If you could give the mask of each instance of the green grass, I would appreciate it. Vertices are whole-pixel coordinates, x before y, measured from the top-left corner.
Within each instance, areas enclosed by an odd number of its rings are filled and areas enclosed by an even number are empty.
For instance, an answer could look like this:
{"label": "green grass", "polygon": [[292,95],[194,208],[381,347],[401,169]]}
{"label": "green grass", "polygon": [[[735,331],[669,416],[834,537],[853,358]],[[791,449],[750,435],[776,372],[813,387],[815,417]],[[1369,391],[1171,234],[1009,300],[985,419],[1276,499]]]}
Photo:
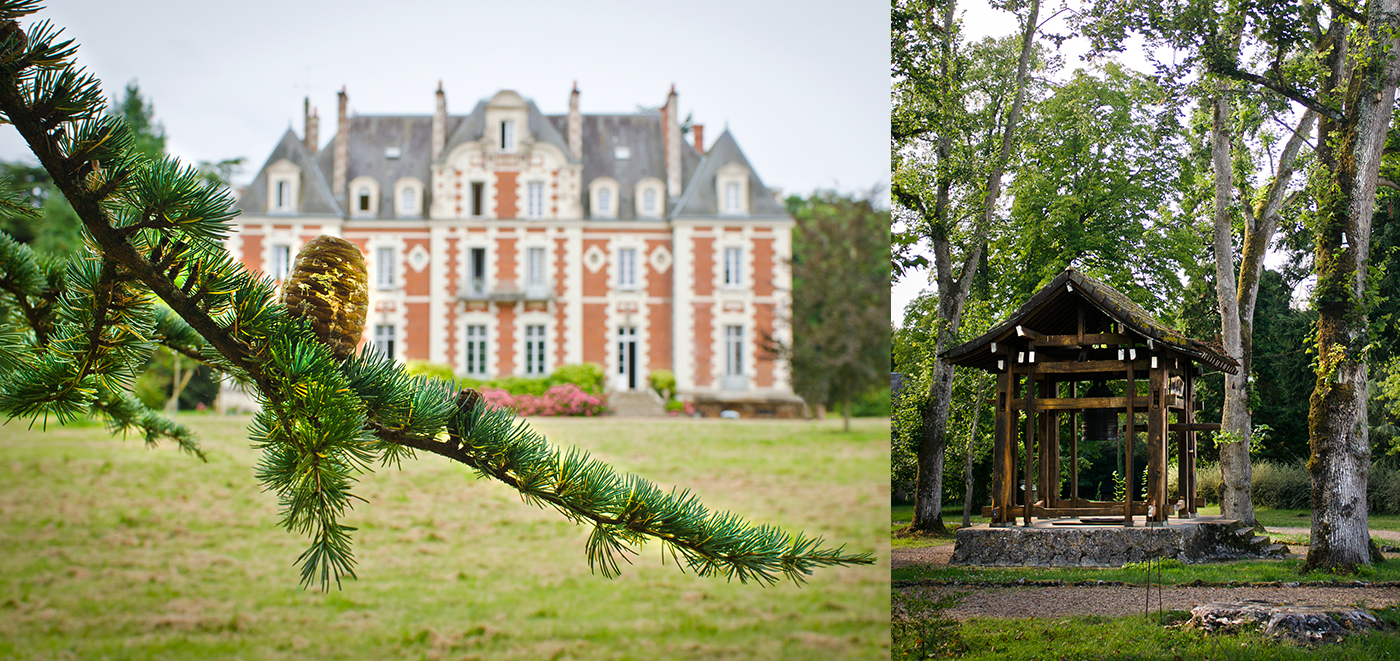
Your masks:
{"label": "green grass", "polygon": [[[1370,582],[1400,581],[1400,562],[1392,560],[1365,568],[1357,575],[1337,575],[1314,571],[1300,576],[1301,558],[1280,560],[1247,560],[1223,563],[1183,564],[1173,567],[1165,563],[1159,578],[1154,566],[1152,583],[1187,584],[1200,580],[1207,583],[1250,582],[1348,582],[1358,580]],[[1012,582],[1023,578],[1027,580],[1058,580],[1066,582],[1093,581],[1119,582],[1142,584],[1147,581],[1144,568],[1055,568],[1027,567],[1003,568],[964,566],[906,566],[892,571],[892,579],[896,581],[926,580]]]}
{"label": "green grass", "polygon": [[[1291,509],[1279,510],[1263,508],[1256,506],[1255,511],[1256,519],[1267,529],[1278,527],[1294,527],[1309,528],[1311,524],[1311,510],[1295,510]],[[1400,532],[1400,515],[1394,514],[1369,514],[1368,519],[1368,525],[1371,529],[1393,531]],[[1202,507],[1199,511],[1201,515],[1220,515],[1219,504]]]}
{"label": "green grass", "polygon": [[358,580],[328,594],[299,588],[295,560],[308,541],[278,528],[276,496],[261,492],[251,473],[256,457],[245,438],[246,417],[180,416],[182,422],[197,430],[211,459],[206,465],[166,447],[148,452],[138,440],[111,439],[100,427],[73,426],[41,431],[13,422],[0,429],[0,658],[661,658],[887,658],[889,654],[889,543],[881,520],[889,492],[888,425],[884,420],[854,420],[852,433],[841,433],[840,422],[777,421],[540,419],[530,422],[558,445],[577,445],[622,469],[696,491],[709,506],[877,554],[876,566],[818,570],[805,588],[784,584],[769,588],[683,574],[651,543],[615,581],[590,574],[583,547],[590,530],[522,502],[515,491],[432,455],[363,477],[355,492],[367,500],[344,518],[355,532]]}
{"label": "green grass", "polygon": [[[1141,616],[1109,617],[1085,616],[1063,619],[1020,619],[976,618],[960,623],[942,616],[935,610],[919,620],[893,623],[894,641],[893,659],[951,659],[1012,660],[1063,659],[1169,660],[1173,659],[1288,660],[1333,659],[1400,660],[1400,632],[1393,630],[1351,636],[1340,643],[1312,648],[1272,640],[1255,629],[1232,634],[1207,635],[1203,632],[1169,627],[1190,616],[1184,612],[1168,612],[1159,622],[1155,613],[1150,620]],[[1381,611],[1379,615],[1393,625],[1400,624],[1400,610],[1392,608]]]}

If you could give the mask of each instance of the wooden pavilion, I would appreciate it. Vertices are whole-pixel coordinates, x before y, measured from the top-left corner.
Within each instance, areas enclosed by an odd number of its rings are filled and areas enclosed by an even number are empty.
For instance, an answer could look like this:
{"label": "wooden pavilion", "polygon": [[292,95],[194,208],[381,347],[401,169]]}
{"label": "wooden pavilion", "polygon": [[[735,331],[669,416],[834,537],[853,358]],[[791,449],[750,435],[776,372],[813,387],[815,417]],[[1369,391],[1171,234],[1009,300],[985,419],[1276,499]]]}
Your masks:
{"label": "wooden pavilion", "polygon": [[[1118,291],[1075,270],[1067,268],[1009,317],[982,336],[945,352],[950,363],[996,373],[993,505],[983,510],[996,526],[1012,525],[1019,514],[1029,527],[1033,517],[1121,517],[1124,525],[1132,526],[1135,514],[1155,522],[1164,522],[1173,511],[1181,518],[1196,517],[1196,431],[1220,429],[1220,424],[1195,422],[1200,405],[1194,398],[1195,379],[1208,367],[1235,375],[1240,365],[1219,347],[1193,340],[1163,324]],[[1079,498],[1078,463],[1082,418],[1124,433],[1125,501],[1093,501]],[[1145,427],[1148,452],[1146,501],[1137,500],[1133,456],[1137,432]],[[1055,486],[1037,491],[1035,487],[1060,485],[1061,419],[1070,416],[1069,458],[1073,458],[1067,495]],[[1179,494],[1168,495],[1169,435],[1175,433]],[[1017,490],[1017,436],[1024,447],[1023,490]],[[1084,382],[1098,382],[1097,393],[1080,392]]]}

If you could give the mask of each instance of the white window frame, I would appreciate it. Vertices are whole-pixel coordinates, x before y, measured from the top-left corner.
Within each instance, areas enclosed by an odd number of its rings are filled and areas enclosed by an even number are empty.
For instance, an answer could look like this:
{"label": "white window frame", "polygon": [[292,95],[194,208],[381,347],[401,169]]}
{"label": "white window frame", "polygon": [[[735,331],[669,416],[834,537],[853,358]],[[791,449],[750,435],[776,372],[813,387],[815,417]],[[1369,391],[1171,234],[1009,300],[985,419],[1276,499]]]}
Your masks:
{"label": "white window frame", "polygon": [[656,189],[649,187],[643,190],[643,196],[642,213],[647,216],[652,216],[657,214],[657,199],[658,197]]}
{"label": "white window frame", "polygon": [[301,169],[285,157],[267,167],[267,210],[269,214],[293,214],[297,212],[298,208]]}
{"label": "white window frame", "polygon": [[[620,201],[619,186],[615,179],[608,177],[600,177],[589,183],[589,211],[590,217],[598,219],[616,219],[619,214]],[[601,203],[607,202],[606,207]]]}
{"label": "white window frame", "polygon": [[528,246],[526,250],[526,287],[543,287],[546,283],[546,248],[541,246]]}
{"label": "white window frame", "polygon": [[373,343],[375,348],[384,355],[390,358],[394,358],[396,327],[392,324],[376,324],[374,328],[374,336]]}
{"label": "white window frame", "polygon": [[[467,288],[470,293],[477,296],[484,296],[489,290],[490,255],[488,247],[482,246],[468,246],[466,258],[467,276]],[[476,258],[478,254],[480,259],[481,274],[478,276],[476,272]]]}
{"label": "white window frame", "polygon": [[725,325],[725,376],[738,377],[743,376],[743,325]]}
{"label": "white window frame", "polygon": [[735,163],[729,163],[719,169],[716,175],[716,202],[719,214],[725,216],[744,216],[749,214],[749,173],[747,169]]}
{"label": "white window frame", "polygon": [[597,212],[604,215],[612,214],[613,206],[613,190],[609,187],[600,187],[597,192]]}
{"label": "white window frame", "polygon": [[515,120],[507,119],[500,122],[501,153],[515,153],[517,142],[515,128]]}
{"label": "white window frame", "polygon": [[[378,182],[370,177],[361,176],[354,179],[347,186],[349,198],[347,202],[350,209],[350,217],[355,218],[372,218],[378,216],[380,204],[380,187]],[[368,209],[361,209],[361,193],[368,193]]]}
{"label": "white window frame", "polygon": [[525,371],[526,376],[543,376],[548,375],[547,345],[547,327],[543,324],[526,324],[524,329]]}
{"label": "white window frame", "polygon": [[487,326],[483,324],[470,324],[466,325],[465,363],[467,375],[480,378],[488,375],[487,369],[488,349]]}
{"label": "white window frame", "polygon": [[283,243],[271,244],[270,267],[268,273],[276,280],[281,281],[286,279],[289,275],[293,265],[292,260],[291,246]]}
{"label": "white window frame", "polygon": [[637,288],[637,249],[633,247],[622,247],[618,249],[617,272],[617,287],[621,290],[632,290]]}
{"label": "white window frame", "polygon": [[378,246],[375,251],[376,271],[376,288],[380,290],[392,290],[397,288],[396,274],[398,263],[397,249],[390,246]]}
{"label": "white window frame", "polygon": [[665,211],[664,184],[661,180],[651,177],[640,180],[633,188],[633,200],[636,218],[643,219],[658,219],[662,217]]}
{"label": "white window frame", "polygon": [[534,219],[539,219],[544,217],[544,182],[540,181],[531,181],[526,184],[527,192],[527,218]]}
{"label": "white window frame", "polygon": [[725,246],[724,251],[724,263],[723,286],[731,288],[743,287],[743,248],[735,246]]}

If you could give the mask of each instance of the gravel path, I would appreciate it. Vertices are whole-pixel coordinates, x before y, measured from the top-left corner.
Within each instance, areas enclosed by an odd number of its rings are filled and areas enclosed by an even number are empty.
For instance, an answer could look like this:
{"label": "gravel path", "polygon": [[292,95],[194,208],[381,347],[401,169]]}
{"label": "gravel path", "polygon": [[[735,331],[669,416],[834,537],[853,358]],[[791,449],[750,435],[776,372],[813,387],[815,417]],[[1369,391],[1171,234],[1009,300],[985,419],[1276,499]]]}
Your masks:
{"label": "gravel path", "polygon": [[[1033,618],[1059,618],[1075,615],[1119,616],[1143,613],[1148,591],[1144,586],[1062,587],[984,587],[940,586],[898,586],[893,589],[892,617],[897,619],[917,617],[924,601],[953,596],[960,597],[960,605],[944,610],[947,616],[962,620],[974,617]],[[1400,589],[1393,587],[1217,587],[1169,586],[1151,589],[1151,611],[1160,608],[1188,610],[1198,605],[1217,600],[1243,601],[1253,599],[1332,606],[1363,605],[1372,609],[1400,604]],[[947,565],[955,547],[950,544],[915,548],[892,549],[892,569],[914,565]],[[1298,527],[1273,527],[1269,533],[1307,535],[1310,529]],[[1400,542],[1400,532],[1372,530],[1374,537]],[[1294,545],[1290,557],[1301,558],[1307,548]]]}

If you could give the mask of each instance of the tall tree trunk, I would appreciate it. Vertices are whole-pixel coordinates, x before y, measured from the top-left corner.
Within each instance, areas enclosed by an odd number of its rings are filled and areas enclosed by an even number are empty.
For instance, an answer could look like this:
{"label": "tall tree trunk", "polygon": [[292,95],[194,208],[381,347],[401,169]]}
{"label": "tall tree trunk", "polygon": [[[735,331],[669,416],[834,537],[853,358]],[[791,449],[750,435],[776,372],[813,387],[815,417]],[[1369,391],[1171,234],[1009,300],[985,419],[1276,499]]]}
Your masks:
{"label": "tall tree trunk", "polygon": [[983,402],[986,381],[984,376],[980,374],[976,377],[977,385],[977,390],[973,400],[973,414],[969,432],[965,455],[964,473],[965,477],[965,493],[962,518],[962,524],[964,528],[971,526],[971,511],[973,498],[974,484],[973,467],[976,442],[981,411],[985,406]]}
{"label": "tall tree trunk", "polygon": [[171,394],[164,407],[164,411],[172,414],[177,412],[178,408],[179,397],[195,372],[196,368],[192,368],[186,371],[182,371],[180,356],[173,351],[169,351],[172,355],[173,373],[171,388]]}
{"label": "tall tree trunk", "polygon": [[[1212,124],[1211,147],[1215,186],[1214,207],[1214,245],[1217,294],[1221,317],[1221,342],[1226,353],[1242,363],[1244,354],[1236,277],[1233,265],[1233,235],[1231,209],[1234,192],[1231,163],[1230,106],[1222,91],[1212,101]],[[1248,407],[1248,371],[1242,368],[1236,375],[1226,374],[1222,420],[1222,429],[1232,441],[1220,445],[1220,463],[1222,476],[1221,511],[1223,516],[1235,519],[1248,526],[1256,526],[1251,497],[1251,468],[1249,454],[1251,419]]]}
{"label": "tall tree trunk", "polygon": [[[937,149],[940,168],[937,197],[932,228],[940,313],[929,392],[922,414],[922,439],[918,450],[914,516],[909,529],[946,535],[946,528],[942,521],[941,495],[943,484],[943,470],[947,445],[946,428],[954,367],[941,356],[956,337],[960,326],[961,316],[975,270],[981,259],[981,232],[974,232],[970,245],[965,251],[961,272],[955,277],[952,271],[948,209],[952,173],[945,165],[950,155],[950,140],[940,137]],[[1030,57],[1034,44],[1040,0],[1032,0],[1022,35],[1022,47],[1018,64],[1015,96],[1007,117],[999,156],[988,177],[986,193],[978,224],[979,229],[988,227],[992,221],[1004,171],[1010,157],[1025,97]],[[944,16],[945,34],[951,35],[954,3],[949,1]],[[950,57],[944,56],[943,60],[945,68]]]}
{"label": "tall tree trunk", "polygon": [[[1321,568],[1347,572],[1371,561],[1366,499],[1370,453],[1366,410],[1367,368],[1364,352],[1367,344],[1366,287],[1370,230],[1379,167],[1400,73],[1400,39],[1400,0],[1378,0],[1370,4],[1367,22],[1357,45],[1340,38],[1326,57],[1331,80],[1325,89],[1344,90],[1342,119],[1324,117],[1319,124],[1318,155],[1328,174],[1318,203],[1315,305],[1318,309],[1316,382],[1309,410],[1312,523],[1309,552],[1301,571]],[[1342,75],[1356,60],[1366,64],[1352,70],[1348,81]]]}

